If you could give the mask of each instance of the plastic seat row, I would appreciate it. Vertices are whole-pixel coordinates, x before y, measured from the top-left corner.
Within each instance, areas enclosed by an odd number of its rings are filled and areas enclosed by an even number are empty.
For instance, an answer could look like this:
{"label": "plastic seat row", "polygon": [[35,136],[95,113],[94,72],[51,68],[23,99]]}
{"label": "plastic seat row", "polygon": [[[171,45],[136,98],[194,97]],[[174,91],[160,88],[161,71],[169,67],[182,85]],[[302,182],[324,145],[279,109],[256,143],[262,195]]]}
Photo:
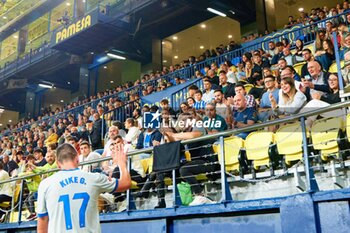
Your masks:
{"label": "plastic seat row", "polygon": [[[249,166],[255,170],[259,170],[263,166],[274,168],[278,166],[284,161],[284,165],[289,166],[295,162],[303,159],[303,134],[301,129],[300,122],[280,126],[276,133],[260,131],[250,133],[245,140],[236,136],[232,136],[224,139],[225,167],[227,172],[233,172],[240,171],[245,166]],[[327,161],[331,156],[342,160],[344,148],[348,147],[348,138],[350,138],[350,127],[346,130],[347,138],[345,138],[345,121],[341,118],[336,118],[320,119],[315,121],[309,132],[307,132],[309,155],[313,152],[320,155],[321,161]],[[347,118],[348,125],[350,125],[350,114]],[[219,146],[215,146],[215,151],[219,151]]]}

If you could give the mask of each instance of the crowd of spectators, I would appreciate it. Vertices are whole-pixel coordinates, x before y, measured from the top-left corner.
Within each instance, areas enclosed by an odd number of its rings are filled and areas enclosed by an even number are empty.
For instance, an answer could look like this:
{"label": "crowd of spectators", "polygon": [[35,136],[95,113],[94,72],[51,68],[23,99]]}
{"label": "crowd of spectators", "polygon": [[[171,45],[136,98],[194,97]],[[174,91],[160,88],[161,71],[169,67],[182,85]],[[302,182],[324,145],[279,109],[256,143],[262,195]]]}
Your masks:
{"label": "crowd of spectators", "polygon": [[[195,75],[203,80],[203,91],[196,85],[189,86],[187,100],[180,104],[180,109],[173,109],[167,99],[160,100],[160,108],[156,106],[136,106],[124,122],[114,121],[110,118],[101,118],[106,111],[115,109],[123,105],[122,98],[131,101],[141,98],[135,93],[108,99],[104,102],[99,103],[96,110],[89,106],[78,116],[72,115],[49,122],[36,123],[34,119],[30,119],[31,127],[2,137],[0,141],[0,180],[4,180],[17,176],[45,171],[55,167],[55,151],[57,146],[64,143],[71,143],[80,155],[80,161],[112,156],[113,146],[123,143],[127,151],[148,148],[170,142],[189,139],[232,129],[239,129],[260,122],[265,122],[315,108],[328,106],[334,103],[340,102],[339,89],[339,80],[337,74],[327,72],[334,59],[334,50],[332,38],[327,33],[327,28],[320,27],[312,50],[304,47],[302,39],[291,43],[286,39],[276,43],[271,41],[267,50],[260,49],[245,53],[236,68],[229,60],[219,66],[215,62],[204,69],[205,75],[199,72]],[[182,162],[179,171],[180,177],[190,184],[194,198],[190,205],[206,204],[213,201],[203,195],[203,189],[194,176],[204,172],[215,173],[219,169],[216,156],[203,156],[214,154],[212,147],[203,147],[203,145],[212,144],[216,141],[206,141],[189,144],[187,148],[190,152],[192,160]],[[140,160],[150,158],[151,154],[144,153],[134,157],[132,161],[132,179],[140,184],[140,190],[135,196],[142,198],[148,198],[152,186],[157,188],[158,204],[156,208],[166,207],[164,178],[168,173],[154,172],[147,175],[143,169]],[[36,218],[34,203],[38,185],[45,176],[39,175],[26,180],[29,192],[26,201],[29,211],[28,220]],[[345,59],[345,76],[350,64],[350,58],[347,54],[350,43],[350,35],[343,32],[347,31],[339,18],[338,29],[332,30],[338,32],[340,45]],[[114,177],[119,177],[117,166],[109,162],[82,167],[83,170],[90,172],[101,172]],[[162,120],[160,129],[145,128],[143,124],[143,112],[155,113],[160,110]],[[66,109],[72,108],[84,103],[116,93],[128,88],[132,84],[127,84],[83,100],[69,104]],[[184,82],[175,78],[173,84],[159,82],[156,90],[151,86],[146,86],[144,96],[167,87]],[[161,72],[144,76],[133,84],[137,85],[173,71],[165,69]],[[3,198],[0,202],[8,201],[12,195],[10,186],[3,186],[0,190]],[[322,17],[322,11],[317,10],[309,16],[315,21],[316,16]],[[125,200],[125,195],[119,194],[112,198],[118,202]],[[250,132],[244,132],[236,136],[245,139]],[[302,65],[299,74],[294,68],[295,63]],[[101,132],[107,132],[103,140]],[[65,110],[57,108],[56,113]],[[104,119],[109,124],[101,124]],[[312,125],[312,118],[307,124]],[[19,126],[28,122],[20,122]],[[350,83],[345,79],[345,85]],[[209,121],[213,124],[203,124]]]}

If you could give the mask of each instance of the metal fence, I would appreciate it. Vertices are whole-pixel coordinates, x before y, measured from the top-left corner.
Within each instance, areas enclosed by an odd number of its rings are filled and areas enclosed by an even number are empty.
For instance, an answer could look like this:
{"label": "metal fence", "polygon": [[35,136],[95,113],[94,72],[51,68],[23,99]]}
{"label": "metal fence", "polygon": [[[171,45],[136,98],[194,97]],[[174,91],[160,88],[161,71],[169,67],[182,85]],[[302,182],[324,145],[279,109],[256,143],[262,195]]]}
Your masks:
{"label": "metal fence", "polygon": [[[216,201],[225,203],[233,200],[227,179],[227,176],[232,176],[232,173],[228,172],[225,165],[227,165],[226,161],[230,156],[225,155],[227,147],[225,147],[225,138],[244,132],[250,132],[260,130],[272,126],[280,125],[282,126],[292,122],[299,125],[297,135],[301,137],[302,153],[298,163],[291,168],[284,168],[284,171],[278,174],[271,173],[269,177],[259,180],[262,182],[267,182],[273,179],[278,179],[293,172],[293,171],[301,168],[305,175],[305,187],[302,191],[309,192],[318,192],[318,186],[314,174],[314,170],[322,170],[322,166],[316,163],[317,159],[322,158],[322,150],[319,150],[319,154],[313,152],[312,147],[317,148],[317,141],[310,143],[308,132],[306,128],[305,121],[310,117],[333,111],[342,108],[345,114],[345,108],[350,107],[350,101],[335,104],[325,108],[319,109],[273,121],[268,122],[233,130],[218,133],[188,140],[181,141],[185,146],[191,143],[209,141],[216,141],[219,149],[210,154],[200,155],[208,157],[218,155],[218,160],[207,164],[199,165],[204,166],[219,164],[220,168],[214,171],[203,174],[207,176],[217,175],[216,180],[204,179],[201,184],[211,184],[216,185]],[[17,203],[13,199],[12,207],[6,211],[18,211],[18,222],[21,222],[24,199],[24,191],[23,180],[51,172],[58,171],[58,169],[54,169],[46,172],[27,175],[0,182],[2,184],[9,182],[21,181],[21,189]],[[178,191],[177,185],[179,181],[187,178],[183,176],[179,176],[176,170],[168,174],[170,182],[165,182],[165,186],[160,188],[167,192],[169,191],[168,186],[172,192],[171,199],[166,199],[167,203],[171,202],[173,207],[181,205],[181,200]],[[126,207],[127,211],[135,210],[135,198],[139,192],[138,188],[143,185],[147,181],[141,181],[138,186],[118,196],[125,199]],[[153,148],[146,148],[148,149],[135,150],[129,153],[129,169],[133,169],[132,164],[132,160],[141,154],[152,153]],[[240,174],[240,182],[256,182],[259,177],[255,176],[251,176],[250,171]],[[79,165],[89,165],[103,162],[112,159],[109,157],[102,158],[83,162]],[[342,130],[349,128],[350,124],[348,121],[343,129],[335,125],[331,125],[327,131]],[[333,169],[344,169],[344,160],[336,159],[331,163],[339,163],[338,168],[334,167]],[[349,148],[339,148],[337,153],[344,153],[347,157],[349,154]],[[205,143],[200,147],[213,147],[212,143]],[[343,114],[335,120],[340,121],[348,115]],[[339,140],[343,140],[349,142],[347,137],[343,135]],[[331,141],[324,141],[320,144],[327,144],[332,143]],[[257,151],[261,145],[256,143],[255,148]],[[255,171],[254,164],[251,164],[251,171]],[[115,210],[110,205],[111,211]],[[316,132],[317,133],[325,134],[322,132]],[[312,160],[313,166],[310,165]],[[296,132],[288,132],[292,134]],[[315,136],[311,135],[312,139]]]}

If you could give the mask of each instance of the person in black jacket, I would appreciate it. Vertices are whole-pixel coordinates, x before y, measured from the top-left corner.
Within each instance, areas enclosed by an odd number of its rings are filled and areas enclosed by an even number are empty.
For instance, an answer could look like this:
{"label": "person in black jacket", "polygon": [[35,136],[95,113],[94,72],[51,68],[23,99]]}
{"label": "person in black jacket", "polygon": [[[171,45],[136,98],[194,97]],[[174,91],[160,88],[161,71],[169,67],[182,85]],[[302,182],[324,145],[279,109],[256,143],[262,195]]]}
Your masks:
{"label": "person in black jacket", "polygon": [[235,95],[235,84],[234,84],[227,82],[228,78],[227,79],[226,73],[225,71],[221,70],[219,74],[220,86],[221,89],[224,94],[224,96],[227,100],[228,97],[234,97]]}
{"label": "person in black jacket", "polygon": [[14,160],[10,160],[8,155],[6,154],[4,155],[3,156],[3,170],[7,171],[10,177],[12,176],[12,172],[16,169],[18,169],[18,165],[17,164]]}
{"label": "person in black jacket", "polygon": [[102,120],[100,119],[100,115],[97,113],[93,114],[94,120],[91,130],[90,128],[90,135],[91,145],[93,150],[100,149],[102,148],[102,136],[101,138],[102,130]]}

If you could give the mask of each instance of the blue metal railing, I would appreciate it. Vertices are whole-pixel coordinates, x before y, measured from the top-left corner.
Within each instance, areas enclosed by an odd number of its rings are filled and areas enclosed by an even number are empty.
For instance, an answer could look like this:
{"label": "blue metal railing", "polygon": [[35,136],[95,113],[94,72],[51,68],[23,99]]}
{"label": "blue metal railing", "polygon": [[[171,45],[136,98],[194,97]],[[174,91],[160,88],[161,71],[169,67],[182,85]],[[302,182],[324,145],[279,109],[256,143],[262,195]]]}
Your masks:
{"label": "blue metal railing", "polygon": [[[224,137],[235,135],[244,132],[251,132],[263,128],[276,125],[283,125],[292,122],[300,122],[301,127],[303,134],[302,142],[303,144],[303,162],[301,166],[304,168],[306,182],[306,187],[305,192],[315,192],[319,191],[317,187],[317,182],[313,175],[314,169],[317,169],[317,166],[311,167],[309,160],[311,159],[308,152],[309,142],[306,133],[305,119],[308,117],[323,114],[321,113],[331,112],[337,109],[343,109],[349,106],[350,102],[348,101],[335,104],[324,108],[320,108],[309,112],[297,114],[293,116],[289,116],[285,118],[258,124],[242,128],[218,133],[181,141],[181,143],[185,145],[191,143],[207,140],[217,139],[219,143],[220,147],[218,154],[220,158],[220,173],[221,195],[220,202],[225,203],[232,202],[232,195],[227,180],[225,166],[225,154]],[[58,170],[58,168],[38,174],[31,174],[20,177],[13,178],[5,181],[0,181],[0,185],[4,183],[27,179],[37,175],[53,172]],[[80,166],[94,164],[94,163],[106,161],[111,159],[111,156],[102,158],[91,160],[80,163]],[[144,153],[148,153],[153,151],[153,148],[146,148],[148,149],[134,150],[128,153],[129,157]],[[23,201],[22,193],[19,197],[18,222],[21,222],[21,209]],[[176,192],[177,187],[176,186],[177,180],[176,173],[173,171],[172,183],[173,181],[173,192]],[[129,208],[133,203],[132,202],[131,192],[127,192],[128,210],[133,210]],[[173,195],[173,207],[177,207],[179,202],[174,199],[179,198],[177,195]],[[21,189],[23,191],[23,185]]]}
{"label": "blue metal railing", "polygon": [[183,88],[182,89],[175,92],[171,94],[170,104],[174,110],[180,109],[180,106],[182,102],[186,101],[187,97],[188,97],[187,92],[188,94],[188,88],[193,85],[195,85],[199,87],[199,89],[203,90],[203,79],[197,79],[199,80],[194,83],[191,83],[187,85]]}

